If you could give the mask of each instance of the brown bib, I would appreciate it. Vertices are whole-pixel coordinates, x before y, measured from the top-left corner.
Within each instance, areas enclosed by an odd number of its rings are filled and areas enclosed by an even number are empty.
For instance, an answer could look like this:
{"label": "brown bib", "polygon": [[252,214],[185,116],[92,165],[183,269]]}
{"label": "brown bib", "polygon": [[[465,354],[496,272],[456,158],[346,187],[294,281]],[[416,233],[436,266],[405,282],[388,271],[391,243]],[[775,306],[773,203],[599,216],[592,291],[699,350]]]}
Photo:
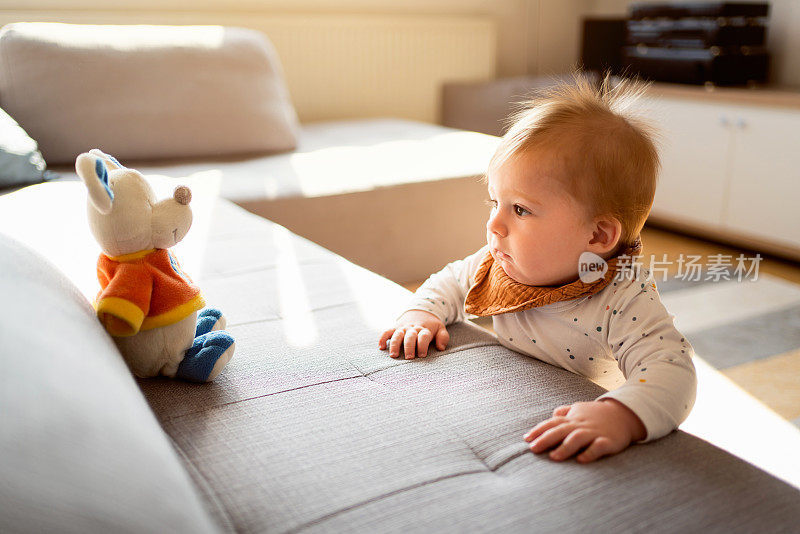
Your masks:
{"label": "brown bib", "polygon": [[[474,282],[467,295],[465,303],[465,312],[479,316],[490,316],[505,313],[521,311],[562,301],[570,300],[597,293],[606,287],[612,280],[620,268],[633,265],[633,257],[640,255],[642,248],[641,239],[637,238],[634,244],[624,250],[618,255],[608,261],[608,270],[602,278],[587,284],[579,279],[561,286],[532,286],[519,283],[508,276],[499,264],[495,263],[493,256],[488,250],[475,274]],[[627,261],[619,261],[624,255]]]}

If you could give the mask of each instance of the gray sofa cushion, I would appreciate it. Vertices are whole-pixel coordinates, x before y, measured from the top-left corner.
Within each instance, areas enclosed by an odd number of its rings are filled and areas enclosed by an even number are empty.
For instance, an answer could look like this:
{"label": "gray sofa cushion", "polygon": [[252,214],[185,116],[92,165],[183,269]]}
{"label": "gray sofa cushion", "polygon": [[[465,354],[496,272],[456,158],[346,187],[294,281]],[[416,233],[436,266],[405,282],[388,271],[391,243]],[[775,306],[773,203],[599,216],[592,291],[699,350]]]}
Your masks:
{"label": "gray sofa cushion", "polygon": [[265,35],[253,30],[215,26],[102,26],[47,23],[16,23],[5,26],[0,34],[0,103],[37,141],[48,163],[71,163],[78,154],[96,146],[122,160],[209,156],[291,150],[296,144],[297,119],[286,88],[277,54]]}
{"label": "gray sofa cushion", "polygon": [[0,233],[0,293],[5,311],[0,326],[0,351],[3,371],[0,377],[0,530],[7,532],[212,532],[216,530],[168,440],[158,425],[110,338],[99,324],[87,300],[56,267],[20,243]]}
{"label": "gray sofa cushion", "polygon": [[521,436],[560,404],[594,399],[603,389],[577,375],[505,349],[489,334],[467,323],[451,326],[452,346],[423,360],[395,360],[376,348],[379,333],[408,294],[404,290],[264,221],[225,205],[216,204],[213,228],[225,228],[208,235],[202,261],[193,266],[193,277],[199,280],[209,301],[225,311],[237,343],[237,355],[212,387],[200,389],[162,379],[138,381],[158,417],[202,482],[209,506],[238,532],[346,532],[715,531],[756,531],[767,521],[774,531],[788,530],[800,523],[800,492],[739,459],[682,431],[592,464],[558,463],[530,452]]}
{"label": "gray sofa cushion", "polygon": [[[139,380],[139,385],[178,451],[215,521],[227,532],[349,532],[714,531],[792,531],[800,521],[800,491],[737,458],[682,431],[655,442],[637,445],[616,456],[583,466],[573,461],[558,463],[530,452],[521,436],[560,404],[596,398],[602,389],[582,377],[503,348],[489,334],[467,323],[451,326],[452,346],[423,360],[396,361],[377,349],[377,336],[409,295],[405,290],[225,201],[206,197],[200,187],[193,189],[194,226],[177,253],[183,267],[201,287],[209,303],[224,310],[238,345],[235,357],[214,383],[202,386],[164,379]],[[32,221],[36,201],[44,205],[75,244],[60,251],[54,243],[65,237],[17,231],[60,260],[84,253],[88,232],[81,233],[85,215],[74,208],[82,196],[79,182],[38,185],[0,199],[0,227],[10,206],[17,205],[17,217]],[[78,263],[65,263],[73,279],[88,269]],[[61,202],[45,203],[50,195]]]}

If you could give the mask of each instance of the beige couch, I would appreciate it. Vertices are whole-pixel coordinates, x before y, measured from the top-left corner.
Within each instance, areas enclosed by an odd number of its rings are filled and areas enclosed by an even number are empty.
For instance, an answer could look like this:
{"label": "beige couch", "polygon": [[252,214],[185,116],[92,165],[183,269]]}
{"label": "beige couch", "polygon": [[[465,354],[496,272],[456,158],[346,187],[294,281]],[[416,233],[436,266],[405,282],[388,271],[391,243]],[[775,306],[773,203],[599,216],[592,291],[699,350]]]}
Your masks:
{"label": "beige couch", "polygon": [[[558,463],[530,452],[521,435],[560,404],[596,398],[603,389],[577,375],[503,348],[490,334],[467,323],[452,325],[449,349],[422,360],[393,360],[377,349],[377,335],[409,297],[401,287],[225,199],[225,195],[275,207],[286,201],[292,211],[313,208],[313,195],[278,195],[279,184],[314,184],[324,190],[327,175],[342,176],[354,166],[371,176],[362,157],[375,149],[375,169],[392,162],[379,176],[395,176],[388,190],[414,186],[420,178],[399,179],[401,165],[424,172],[432,165],[459,170],[473,138],[459,132],[399,121],[305,126],[297,131],[300,151],[277,156],[223,157],[219,155],[146,167],[175,177],[153,178],[156,190],[166,195],[176,183],[187,183],[193,190],[194,227],[174,251],[210,301],[224,311],[238,347],[233,360],[213,384],[199,385],[164,379],[134,380],[88,304],[96,286],[94,267],[98,251],[85,222],[85,194],[81,182],[66,180],[38,185],[0,196],[0,289],[6,309],[0,330],[3,370],[0,386],[0,526],[9,532],[613,532],[790,532],[800,524],[800,494],[796,489],[710,444],[681,431],[592,464]],[[350,202],[362,222],[343,237],[354,242],[373,231],[380,239],[387,224],[430,215],[391,204],[374,209],[382,216],[364,220],[360,198],[367,200],[375,184],[326,196]],[[443,246],[430,235],[404,234],[400,257],[419,239],[428,247]],[[388,134],[411,129],[433,133],[409,144]],[[321,157],[320,166],[294,166],[293,155]],[[457,140],[448,159],[436,142],[452,134]],[[417,163],[409,155],[432,152],[443,159]],[[302,147],[308,131],[319,135],[306,153]],[[0,36],[0,55],[8,68],[7,42]],[[450,182],[470,184],[458,171]]]}

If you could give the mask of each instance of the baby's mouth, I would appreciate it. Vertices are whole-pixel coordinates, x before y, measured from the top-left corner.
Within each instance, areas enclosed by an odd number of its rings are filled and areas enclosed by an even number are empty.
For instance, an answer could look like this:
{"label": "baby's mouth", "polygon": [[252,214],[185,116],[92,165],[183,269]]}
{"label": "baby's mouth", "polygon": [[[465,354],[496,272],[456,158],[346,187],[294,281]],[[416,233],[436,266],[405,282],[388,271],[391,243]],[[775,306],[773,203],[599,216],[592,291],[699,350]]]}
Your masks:
{"label": "baby's mouth", "polygon": [[496,249],[493,249],[494,255],[496,260],[501,260],[507,262],[509,262],[513,259],[509,255],[503,252]]}
{"label": "baby's mouth", "polygon": [[513,269],[513,262],[510,256],[496,249],[492,248],[491,252],[496,263],[502,270],[506,275],[511,276],[508,271],[509,269]]}

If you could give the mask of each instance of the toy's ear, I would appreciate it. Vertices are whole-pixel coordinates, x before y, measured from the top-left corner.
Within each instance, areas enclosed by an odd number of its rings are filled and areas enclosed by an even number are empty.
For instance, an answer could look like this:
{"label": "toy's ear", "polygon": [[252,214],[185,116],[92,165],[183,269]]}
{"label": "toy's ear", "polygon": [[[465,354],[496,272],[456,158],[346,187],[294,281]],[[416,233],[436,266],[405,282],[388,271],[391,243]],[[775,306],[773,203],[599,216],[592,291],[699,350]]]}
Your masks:
{"label": "toy's ear", "polygon": [[78,156],[76,160],[76,171],[87,187],[91,204],[102,214],[106,214],[111,212],[114,196],[109,184],[109,178],[107,169],[103,159],[93,154],[87,153],[83,153]]}
{"label": "toy's ear", "polygon": [[103,159],[108,168],[113,169],[124,169],[125,167],[121,165],[117,159],[110,155],[106,154],[99,149],[95,148],[88,152]]}

